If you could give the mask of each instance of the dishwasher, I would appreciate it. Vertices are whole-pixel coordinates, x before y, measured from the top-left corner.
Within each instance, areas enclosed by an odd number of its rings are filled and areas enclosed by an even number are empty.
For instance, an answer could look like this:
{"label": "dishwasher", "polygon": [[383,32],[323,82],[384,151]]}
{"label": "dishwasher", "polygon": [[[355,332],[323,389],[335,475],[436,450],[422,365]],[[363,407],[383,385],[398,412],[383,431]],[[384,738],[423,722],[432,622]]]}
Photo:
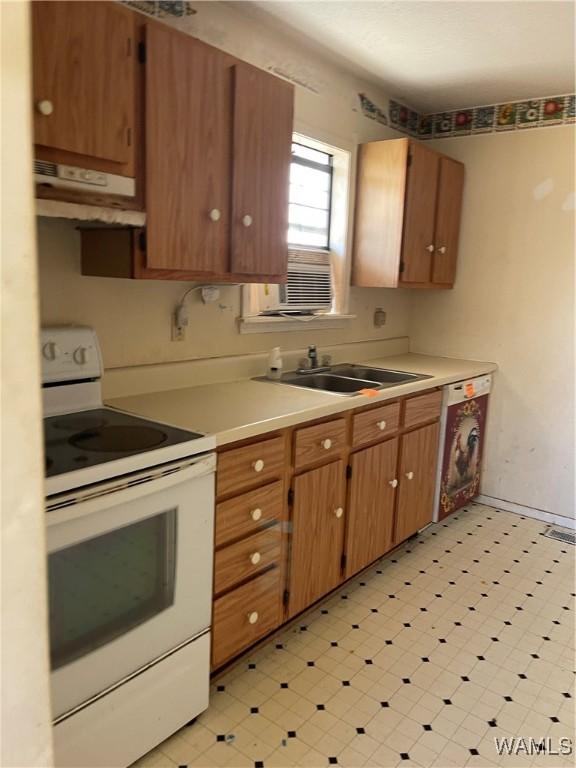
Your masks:
{"label": "dishwasher", "polygon": [[441,432],[434,512],[434,522],[441,520],[470,502],[479,492],[482,457],[489,397],[492,381],[492,375],[485,375],[447,385],[443,390],[443,400],[441,420]]}

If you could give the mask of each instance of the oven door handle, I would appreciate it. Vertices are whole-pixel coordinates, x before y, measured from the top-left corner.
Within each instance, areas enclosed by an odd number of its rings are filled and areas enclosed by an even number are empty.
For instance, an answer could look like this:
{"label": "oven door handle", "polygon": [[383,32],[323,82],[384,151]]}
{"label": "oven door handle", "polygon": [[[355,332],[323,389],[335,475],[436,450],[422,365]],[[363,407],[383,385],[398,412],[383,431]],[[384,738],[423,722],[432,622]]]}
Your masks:
{"label": "oven door handle", "polygon": [[[110,510],[149,495],[169,490],[190,481],[209,475],[214,475],[216,466],[216,454],[210,454],[196,459],[191,464],[179,468],[176,464],[173,471],[168,467],[145,470],[131,475],[127,478],[117,478],[105,483],[100,484],[92,489],[85,488],[75,492],[67,493],[54,500],[52,508],[48,506],[46,517],[47,528],[95,514],[104,510]],[[149,515],[143,514],[142,519]]]}

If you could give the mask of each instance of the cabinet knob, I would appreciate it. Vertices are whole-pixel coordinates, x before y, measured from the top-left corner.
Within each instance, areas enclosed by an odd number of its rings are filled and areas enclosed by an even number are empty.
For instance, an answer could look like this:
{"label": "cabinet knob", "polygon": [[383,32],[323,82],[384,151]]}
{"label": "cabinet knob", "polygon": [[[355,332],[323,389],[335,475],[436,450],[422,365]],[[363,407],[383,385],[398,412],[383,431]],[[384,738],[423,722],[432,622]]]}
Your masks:
{"label": "cabinet knob", "polygon": [[255,552],[250,555],[250,561],[252,565],[256,565],[260,563],[261,559],[261,555],[259,552]]}
{"label": "cabinet knob", "polygon": [[394,489],[398,486],[398,479],[394,478],[393,480],[389,481],[389,485]]}
{"label": "cabinet knob", "polygon": [[430,245],[426,246],[426,250],[431,253],[434,252],[435,248],[436,247],[432,244],[428,244]]}
{"label": "cabinet knob", "polygon": [[43,99],[45,100],[39,100],[36,104],[36,108],[39,113],[45,116],[48,116],[52,114],[54,110],[54,106],[52,101]]}
{"label": "cabinet knob", "polygon": [[386,421],[384,420],[380,420],[382,421],[378,421],[377,424],[378,428],[382,431],[384,431],[386,427]]}
{"label": "cabinet knob", "polygon": [[249,227],[253,224],[253,220],[252,216],[248,215],[243,216],[242,221],[243,226],[245,227]]}
{"label": "cabinet knob", "polygon": [[446,246],[442,246],[438,248],[438,252],[441,254],[445,254],[446,252]]}
{"label": "cabinet knob", "polygon": [[258,612],[254,611],[248,614],[248,621],[251,625],[256,624],[259,618],[259,616]]}
{"label": "cabinet knob", "polygon": [[221,212],[218,208],[214,208],[209,212],[209,216],[212,221],[215,222],[219,221],[221,218]]}
{"label": "cabinet knob", "polygon": [[250,513],[251,518],[253,521],[257,521],[261,519],[262,515],[262,512],[260,508],[254,508]]}
{"label": "cabinet knob", "polygon": [[338,507],[335,511],[334,513],[336,517],[337,518],[341,518],[343,515],[343,509],[342,507]]}
{"label": "cabinet knob", "polygon": [[408,480],[412,480],[414,477],[414,472],[412,471],[408,471],[410,472],[405,473],[405,475]]}
{"label": "cabinet knob", "polygon": [[257,460],[252,463],[252,466],[255,472],[261,472],[264,468],[264,461],[260,459]]}
{"label": "cabinet knob", "polygon": [[329,450],[332,446],[332,442],[329,438],[322,440],[321,444],[324,449]]}

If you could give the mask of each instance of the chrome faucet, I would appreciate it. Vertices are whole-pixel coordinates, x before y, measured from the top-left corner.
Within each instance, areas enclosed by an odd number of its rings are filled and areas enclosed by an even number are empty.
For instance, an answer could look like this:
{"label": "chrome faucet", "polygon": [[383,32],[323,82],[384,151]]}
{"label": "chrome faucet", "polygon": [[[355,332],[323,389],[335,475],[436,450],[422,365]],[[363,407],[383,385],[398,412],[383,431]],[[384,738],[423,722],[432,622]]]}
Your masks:
{"label": "chrome faucet", "polygon": [[307,365],[305,360],[300,361],[300,366],[297,370],[298,373],[303,374],[326,372],[331,370],[330,361],[330,356],[324,356],[322,360],[322,365],[319,365],[316,345],[309,345],[307,356]]}
{"label": "chrome faucet", "polygon": [[318,357],[317,352],[316,345],[309,345],[308,352],[309,366],[311,370],[315,370],[318,366]]}

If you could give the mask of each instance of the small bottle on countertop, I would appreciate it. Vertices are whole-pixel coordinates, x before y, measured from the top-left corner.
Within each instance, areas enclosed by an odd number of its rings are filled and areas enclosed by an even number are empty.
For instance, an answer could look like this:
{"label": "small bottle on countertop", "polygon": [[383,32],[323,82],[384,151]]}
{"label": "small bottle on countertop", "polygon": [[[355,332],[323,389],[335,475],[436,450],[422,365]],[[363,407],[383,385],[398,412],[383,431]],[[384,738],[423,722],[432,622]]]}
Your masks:
{"label": "small bottle on countertop", "polygon": [[280,351],[280,347],[274,347],[270,352],[267,375],[270,380],[281,380],[283,363]]}

